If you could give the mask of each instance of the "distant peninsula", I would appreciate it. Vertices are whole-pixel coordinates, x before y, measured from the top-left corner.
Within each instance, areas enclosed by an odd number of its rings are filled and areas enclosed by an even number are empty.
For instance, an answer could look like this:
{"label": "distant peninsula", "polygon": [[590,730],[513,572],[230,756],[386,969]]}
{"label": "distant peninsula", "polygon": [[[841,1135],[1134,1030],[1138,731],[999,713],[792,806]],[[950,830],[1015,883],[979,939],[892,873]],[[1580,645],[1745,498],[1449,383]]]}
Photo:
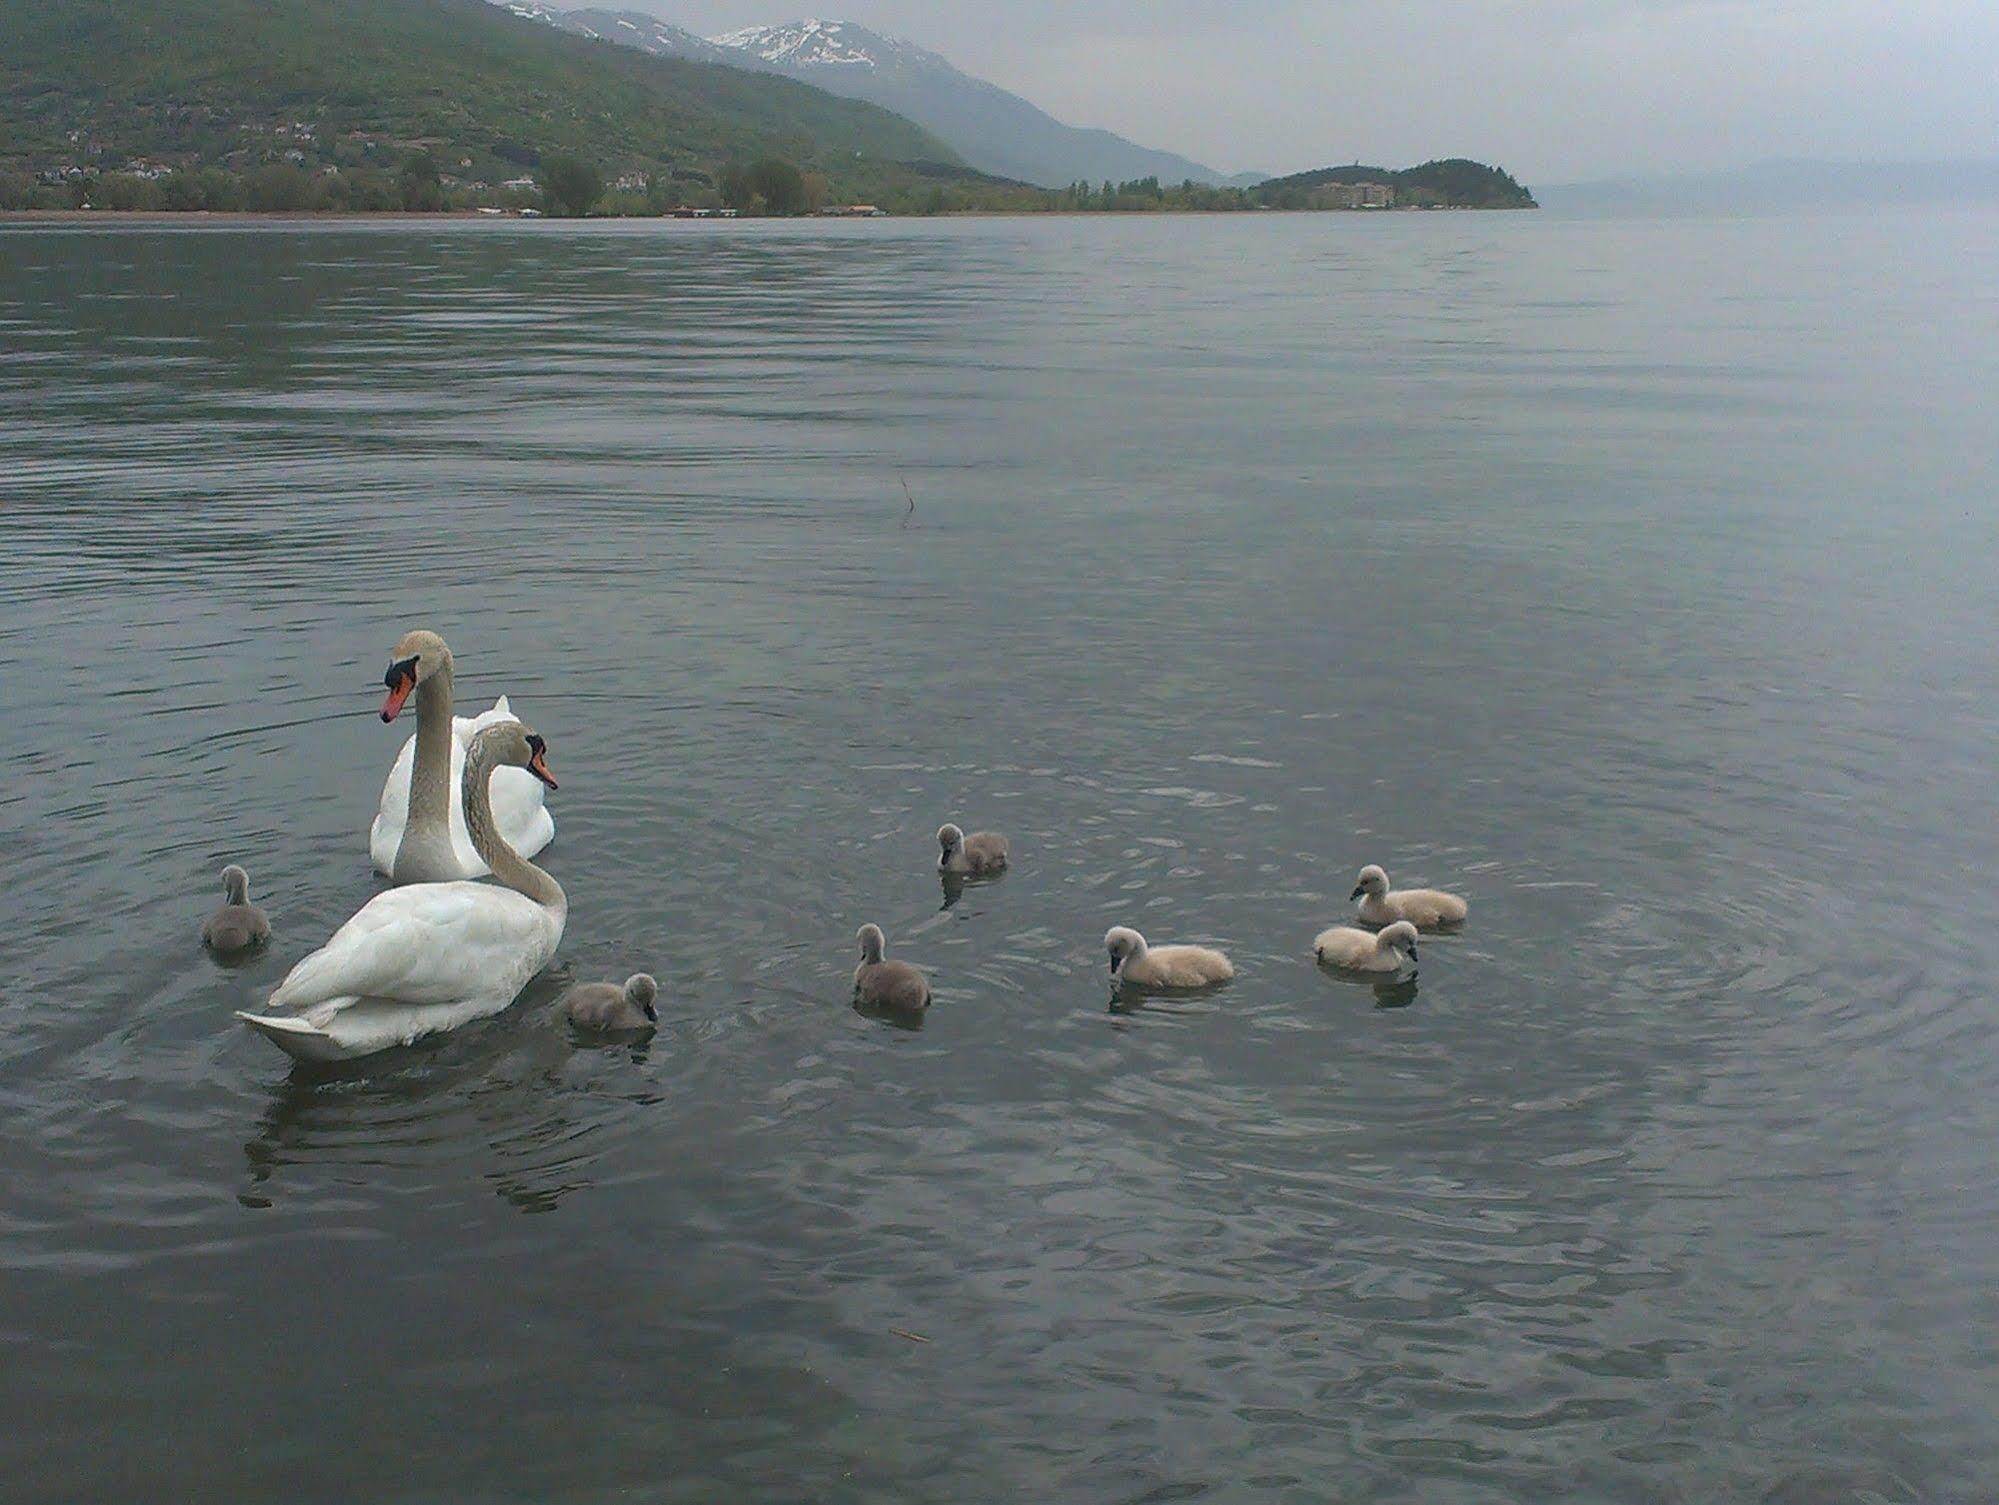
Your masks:
{"label": "distant peninsula", "polygon": [[1506,171],[1467,159],[1436,159],[1408,169],[1392,170],[1357,164],[1315,170],[1267,180],[1251,191],[1261,205],[1286,209],[1474,208],[1483,209],[1538,209],[1535,197]]}
{"label": "distant peninsula", "polygon": [[478,0],[7,0],[0,22],[0,210],[300,213],[476,212],[491,215],[766,215],[1535,208],[1534,198],[1503,170],[1458,158],[1397,170],[1350,164],[1243,185],[1144,177],[1050,187],[980,170],[929,130],[875,103],[837,96],[787,76],[611,45]]}

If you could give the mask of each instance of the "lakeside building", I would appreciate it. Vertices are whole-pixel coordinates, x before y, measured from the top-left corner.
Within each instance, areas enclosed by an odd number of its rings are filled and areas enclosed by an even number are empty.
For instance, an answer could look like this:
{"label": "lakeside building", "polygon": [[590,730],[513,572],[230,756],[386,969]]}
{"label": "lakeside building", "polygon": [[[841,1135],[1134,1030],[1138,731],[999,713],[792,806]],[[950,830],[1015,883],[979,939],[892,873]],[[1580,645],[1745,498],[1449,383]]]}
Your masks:
{"label": "lakeside building", "polygon": [[1312,191],[1317,207],[1354,210],[1373,209],[1389,209],[1395,206],[1395,190],[1391,185],[1368,181],[1353,183],[1328,183]]}

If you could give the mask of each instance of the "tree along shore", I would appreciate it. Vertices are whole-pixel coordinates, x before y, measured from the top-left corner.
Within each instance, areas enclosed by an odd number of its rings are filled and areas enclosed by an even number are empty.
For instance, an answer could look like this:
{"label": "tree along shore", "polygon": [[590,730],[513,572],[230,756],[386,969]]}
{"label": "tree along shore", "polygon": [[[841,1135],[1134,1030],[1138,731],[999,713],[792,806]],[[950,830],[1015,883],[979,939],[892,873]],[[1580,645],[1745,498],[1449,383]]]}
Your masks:
{"label": "tree along shore", "polygon": [[996,179],[906,183],[858,207],[825,175],[774,157],[730,166],[720,172],[622,173],[613,178],[595,162],[573,155],[550,155],[530,175],[501,185],[461,182],[443,173],[427,152],[414,152],[393,169],[311,170],[285,161],[241,174],[217,168],[0,172],[0,211],[106,211],[231,214],[426,214],[485,211],[581,216],[638,217],[728,211],[747,216],[798,216],[859,207],[901,216],[973,213],[1221,213],[1278,210],[1377,212],[1412,209],[1538,207],[1530,194],[1501,170],[1456,158],[1396,171],[1356,165],[1278,179],[1244,189],[1192,182],[1164,186],[1155,178],[1048,189]]}

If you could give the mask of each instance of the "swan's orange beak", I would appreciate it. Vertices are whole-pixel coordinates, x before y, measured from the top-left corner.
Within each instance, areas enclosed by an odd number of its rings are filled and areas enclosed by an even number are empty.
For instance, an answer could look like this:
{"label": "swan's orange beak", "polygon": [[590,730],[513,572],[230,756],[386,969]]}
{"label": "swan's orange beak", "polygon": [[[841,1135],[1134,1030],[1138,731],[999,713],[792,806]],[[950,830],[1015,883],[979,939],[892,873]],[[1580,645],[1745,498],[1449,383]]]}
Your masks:
{"label": "swan's orange beak", "polygon": [[531,740],[531,754],[528,766],[529,772],[548,788],[552,790],[559,788],[557,781],[547,765],[545,753],[545,746],[537,736]]}
{"label": "swan's orange beak", "polygon": [[382,721],[386,723],[394,720],[417,683],[416,660],[412,658],[390,666],[384,677],[387,694],[380,713]]}
{"label": "swan's orange beak", "polygon": [[399,680],[391,680],[388,689],[388,698],[382,702],[382,721],[393,722],[412,691],[416,689],[416,676],[411,674]]}

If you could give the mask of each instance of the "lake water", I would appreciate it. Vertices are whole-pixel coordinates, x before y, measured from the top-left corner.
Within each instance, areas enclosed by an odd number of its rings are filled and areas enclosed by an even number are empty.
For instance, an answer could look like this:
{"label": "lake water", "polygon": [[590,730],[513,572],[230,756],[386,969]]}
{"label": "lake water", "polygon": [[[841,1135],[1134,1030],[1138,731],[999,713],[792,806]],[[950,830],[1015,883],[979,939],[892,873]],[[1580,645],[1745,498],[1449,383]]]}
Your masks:
{"label": "lake water", "polygon": [[[21,227],[0,231],[0,707],[11,745],[0,800],[0,1456],[10,1499],[688,1501],[1973,1501],[1999,1470],[1999,1026],[1993,751],[1999,731],[1999,214],[1920,211],[1887,218],[1567,221],[1546,214],[997,220],[958,223]],[[505,694],[548,740],[569,928],[556,964],[508,1013],[359,1067],[310,1075],[231,1021],[374,892],[364,834],[405,724],[377,720],[388,649],[417,624],[451,641],[462,705]],[[1415,986],[1378,990],[1320,973],[1308,950],[1368,861],[1472,897],[1465,932],[1425,943]],[[1101,935],[1117,923],[1227,947],[1241,975],[1215,995],[1112,1005]],[[549,1012],[561,985],[646,968],[662,980],[662,1026],[648,1045],[588,1046]],[[861,921],[934,974],[939,999],[919,1032],[858,1016],[846,996]],[[196,942],[229,859],[246,863],[278,934],[268,957],[225,971]],[[931,833],[946,818],[1011,834],[1015,870],[944,905]]]}

